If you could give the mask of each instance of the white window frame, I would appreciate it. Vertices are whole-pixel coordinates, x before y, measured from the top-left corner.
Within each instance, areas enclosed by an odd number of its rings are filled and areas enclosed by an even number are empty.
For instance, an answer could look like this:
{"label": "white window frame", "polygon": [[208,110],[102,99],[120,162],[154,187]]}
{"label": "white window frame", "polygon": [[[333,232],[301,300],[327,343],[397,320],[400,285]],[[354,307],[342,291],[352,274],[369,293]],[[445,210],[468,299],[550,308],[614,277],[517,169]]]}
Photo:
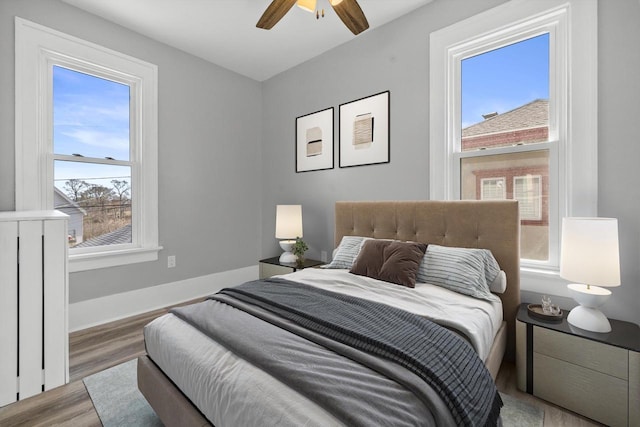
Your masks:
{"label": "white window frame", "polygon": [[434,200],[455,200],[459,198],[459,159],[461,155],[458,145],[461,139],[460,61],[473,53],[478,54],[546,32],[550,32],[550,71],[549,142],[515,147],[484,150],[482,156],[541,149],[545,144],[549,148],[550,198],[549,222],[550,232],[549,262],[539,262],[528,260],[521,260],[521,285],[524,290],[545,291],[552,288],[555,295],[556,283],[550,284],[549,277],[557,278],[559,273],[560,233],[561,218],[567,216],[597,216],[597,0],[512,0],[502,5],[432,33],[430,40],[430,198]]}
{"label": "white window frame", "polygon": [[518,180],[527,181],[531,181],[535,180],[538,182],[535,183],[536,195],[525,197],[528,199],[533,199],[532,202],[536,205],[535,210],[536,208],[537,215],[528,217],[522,217],[522,205],[520,205],[520,214],[521,220],[538,221],[542,219],[542,175],[523,175],[521,176],[513,176],[513,199],[519,201],[523,199],[522,197],[518,197],[517,189],[518,187],[517,182]]}
{"label": "white window frame", "polygon": [[481,193],[481,200],[486,200],[485,195],[485,191],[484,184],[490,181],[495,181],[496,183],[501,182],[502,184],[502,194],[500,198],[492,198],[487,200],[500,200],[506,199],[506,178],[504,177],[493,177],[491,178],[482,178],[481,181],[480,185]]}
{"label": "white window frame", "polygon": [[57,65],[129,85],[131,89],[130,148],[132,199],[132,243],[69,250],[69,270],[73,272],[157,260],[160,247],[158,243],[158,172],[157,143],[158,139],[157,120],[157,66],[29,21],[15,17],[16,53],[15,67],[16,117],[16,210],[30,210],[53,209],[53,188],[54,182],[52,69]]}

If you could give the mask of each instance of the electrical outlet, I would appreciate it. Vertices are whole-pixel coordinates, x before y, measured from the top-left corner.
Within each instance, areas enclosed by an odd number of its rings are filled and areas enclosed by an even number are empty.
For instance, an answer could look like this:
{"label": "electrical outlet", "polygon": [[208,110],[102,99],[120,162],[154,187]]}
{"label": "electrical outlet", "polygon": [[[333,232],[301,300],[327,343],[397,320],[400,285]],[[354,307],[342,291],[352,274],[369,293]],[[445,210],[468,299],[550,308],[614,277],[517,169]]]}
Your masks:
{"label": "electrical outlet", "polygon": [[326,263],[327,261],[327,251],[321,251],[321,261]]}
{"label": "electrical outlet", "polygon": [[167,257],[167,267],[170,268],[174,268],[176,265],[176,257],[175,255],[171,255]]}

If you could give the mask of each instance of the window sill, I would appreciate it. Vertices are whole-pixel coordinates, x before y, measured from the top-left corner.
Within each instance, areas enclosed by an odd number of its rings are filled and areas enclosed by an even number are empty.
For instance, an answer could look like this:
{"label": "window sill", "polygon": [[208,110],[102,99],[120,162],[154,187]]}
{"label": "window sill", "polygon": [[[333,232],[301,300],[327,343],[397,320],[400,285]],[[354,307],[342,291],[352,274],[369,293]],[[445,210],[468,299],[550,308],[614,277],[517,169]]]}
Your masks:
{"label": "window sill", "polygon": [[131,264],[158,260],[158,252],[163,249],[160,247],[128,249],[107,252],[84,254],[75,254],[69,256],[69,272],[76,272]]}
{"label": "window sill", "polygon": [[571,297],[569,294],[566,286],[568,282],[560,277],[558,270],[546,270],[527,267],[521,267],[520,272],[520,286],[522,291],[527,291],[542,294],[546,294],[565,297]]}

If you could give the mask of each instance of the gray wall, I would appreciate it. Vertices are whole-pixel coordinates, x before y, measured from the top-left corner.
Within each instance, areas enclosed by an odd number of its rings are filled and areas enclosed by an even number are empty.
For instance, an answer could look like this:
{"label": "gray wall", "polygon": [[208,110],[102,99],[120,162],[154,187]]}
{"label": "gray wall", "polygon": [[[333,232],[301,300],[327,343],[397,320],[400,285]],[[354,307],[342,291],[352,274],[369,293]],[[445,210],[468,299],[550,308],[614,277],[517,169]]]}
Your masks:
{"label": "gray wall", "polygon": [[599,60],[599,115],[598,126],[599,148],[599,187],[598,200],[599,216],[619,218],[621,276],[622,287],[612,289],[613,295],[605,307],[605,313],[611,317],[630,320],[640,323],[640,166],[640,135],[638,124],[640,116],[640,81],[637,70],[640,70],[640,2],[636,0],[610,1],[599,0],[598,48]]}
{"label": "gray wall", "polygon": [[[70,274],[70,303],[242,267],[255,265],[259,255],[258,249],[260,208],[258,183],[260,179],[261,84],[257,82],[147,38],[56,0],[1,0],[0,5],[0,176],[0,210],[14,210],[14,15],[156,64],[159,68],[159,238],[164,250],[159,253],[159,261]],[[177,255],[177,268],[166,269],[167,255]]]}
{"label": "gray wall", "polygon": [[[303,206],[304,235],[310,246],[309,257],[319,257],[321,252],[333,249],[333,205],[336,200],[395,200],[428,198],[429,178],[428,158],[429,136],[429,33],[499,4],[503,0],[447,0],[433,2],[411,14],[375,30],[366,32],[347,43],[263,83],[263,137],[262,256],[279,253],[274,234],[275,204],[300,202]],[[640,323],[640,169],[640,137],[637,130],[637,122],[640,115],[640,80],[634,70],[640,69],[640,5],[637,0],[599,1],[599,216],[619,217],[622,287],[612,289],[613,295],[603,309],[608,316]],[[342,103],[384,90],[391,90],[391,163],[387,164],[340,169],[338,165],[337,107]],[[295,174],[294,131],[295,117],[331,106],[336,107],[335,128],[336,169]],[[538,299],[536,293],[525,293],[524,298]],[[572,300],[558,298],[567,306]]]}

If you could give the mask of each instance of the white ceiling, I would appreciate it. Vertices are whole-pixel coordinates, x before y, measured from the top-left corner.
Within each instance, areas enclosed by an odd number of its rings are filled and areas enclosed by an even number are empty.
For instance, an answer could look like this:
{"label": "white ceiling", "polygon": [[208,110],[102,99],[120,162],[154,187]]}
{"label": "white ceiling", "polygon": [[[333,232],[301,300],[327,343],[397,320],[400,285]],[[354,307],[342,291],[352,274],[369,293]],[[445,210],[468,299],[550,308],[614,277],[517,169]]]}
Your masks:
{"label": "white ceiling", "polygon": [[[328,0],[317,0],[317,7],[325,10],[325,18],[316,19],[314,15],[294,6],[272,30],[259,29],[254,26],[272,0],[62,0],[65,2],[164,43],[254,79],[262,81],[331,49],[356,37],[343,24],[333,11]],[[360,36],[433,0],[359,0],[359,4],[369,21],[370,28]]]}

